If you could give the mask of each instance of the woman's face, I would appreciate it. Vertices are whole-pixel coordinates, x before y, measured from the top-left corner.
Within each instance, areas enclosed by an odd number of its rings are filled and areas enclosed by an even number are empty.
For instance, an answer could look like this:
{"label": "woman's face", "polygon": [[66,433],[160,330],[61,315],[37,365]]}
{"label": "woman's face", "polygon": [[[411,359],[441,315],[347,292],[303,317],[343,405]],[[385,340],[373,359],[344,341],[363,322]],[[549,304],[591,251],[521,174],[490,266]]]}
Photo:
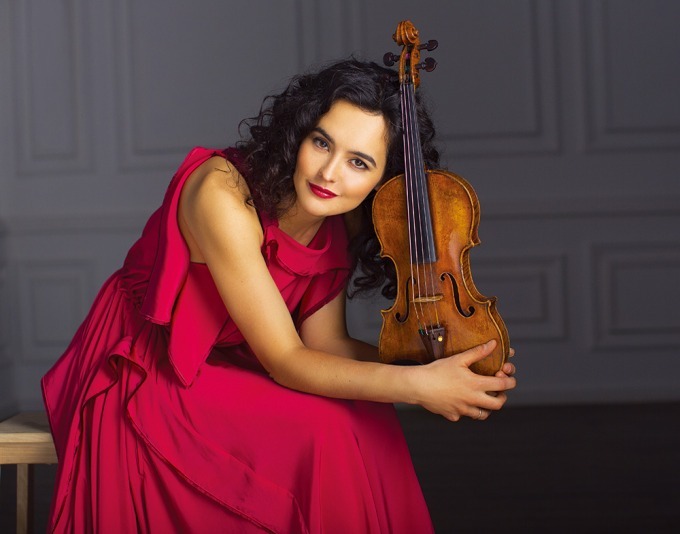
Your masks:
{"label": "woman's face", "polygon": [[356,208],[379,183],[384,173],[387,155],[387,132],[385,120],[381,114],[371,114],[344,100],[337,100],[301,144],[298,152],[294,180],[297,212],[302,211],[313,218],[346,213]]}

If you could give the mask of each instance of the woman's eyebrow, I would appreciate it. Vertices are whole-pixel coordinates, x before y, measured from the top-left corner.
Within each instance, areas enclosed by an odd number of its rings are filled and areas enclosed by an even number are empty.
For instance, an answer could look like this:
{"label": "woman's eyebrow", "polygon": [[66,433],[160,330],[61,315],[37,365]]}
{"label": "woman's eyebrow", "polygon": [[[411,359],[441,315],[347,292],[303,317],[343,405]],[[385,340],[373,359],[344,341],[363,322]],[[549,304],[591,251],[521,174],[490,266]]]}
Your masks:
{"label": "woman's eyebrow", "polygon": [[[368,161],[372,166],[377,168],[377,165],[375,159],[369,155],[363,152],[359,151],[350,151],[350,153]],[[335,144],[333,137],[329,135],[327,131],[325,131],[321,126],[317,126],[312,130],[319,133],[325,137],[331,144]]]}

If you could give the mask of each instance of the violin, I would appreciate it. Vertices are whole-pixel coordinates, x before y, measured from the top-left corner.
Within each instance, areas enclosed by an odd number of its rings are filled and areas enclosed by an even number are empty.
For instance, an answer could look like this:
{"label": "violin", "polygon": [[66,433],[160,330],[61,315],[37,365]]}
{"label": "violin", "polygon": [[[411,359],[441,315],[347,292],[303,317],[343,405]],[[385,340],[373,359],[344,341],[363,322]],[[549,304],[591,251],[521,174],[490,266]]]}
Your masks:
{"label": "violin", "polygon": [[391,178],[376,193],[372,209],[374,225],[381,248],[381,257],[390,259],[394,264],[397,276],[397,295],[392,306],[382,311],[382,325],[379,341],[380,359],[386,363],[426,363],[464,351],[495,338],[497,343],[493,353],[470,367],[474,373],[493,376],[508,358],[510,346],[508,332],[496,306],[496,297],[486,298],[476,288],[473,282],[469,259],[470,249],[479,244],[478,229],[480,218],[480,205],[475,191],[465,179],[447,170],[431,170],[424,167],[416,110],[415,91],[420,82],[419,70],[432,71],[436,66],[436,61],[429,57],[421,63],[421,50],[435,50],[438,41],[420,42],[417,30],[409,20],[399,23],[393,38],[397,44],[403,47],[400,56],[390,53],[385,54],[384,61],[388,67],[399,61],[399,72],[405,167],[404,174]]}

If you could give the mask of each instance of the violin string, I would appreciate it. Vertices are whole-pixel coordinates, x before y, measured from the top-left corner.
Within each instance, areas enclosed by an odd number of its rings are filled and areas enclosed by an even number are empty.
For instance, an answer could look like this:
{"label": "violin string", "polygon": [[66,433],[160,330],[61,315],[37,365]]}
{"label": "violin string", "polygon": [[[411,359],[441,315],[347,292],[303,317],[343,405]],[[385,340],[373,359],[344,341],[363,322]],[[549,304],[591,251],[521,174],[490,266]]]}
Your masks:
{"label": "violin string", "polygon": [[411,188],[413,171],[412,166],[412,146],[410,138],[410,120],[408,114],[409,111],[407,91],[408,85],[403,82],[400,87],[401,108],[403,113],[402,120],[403,131],[404,154],[406,163],[405,170],[405,187],[409,243],[411,279],[411,302],[419,327],[422,328],[421,313],[420,307],[416,298],[416,286],[418,286],[418,296],[420,296],[418,249],[416,241],[417,237],[415,222],[415,212],[412,186]]}
{"label": "violin string", "polygon": [[414,241],[414,247],[416,251],[415,257],[418,291],[418,302],[414,305],[417,307],[421,324],[421,328],[427,332],[428,323],[425,319],[423,300],[423,281],[421,275],[421,264],[423,264],[424,252],[422,248],[422,225],[418,191],[417,186],[417,166],[415,161],[417,149],[414,138],[413,119],[413,84],[411,83],[406,86],[405,96],[406,102],[402,109],[405,109],[407,126],[407,133],[406,137],[409,143],[408,158],[409,168],[409,178],[408,185],[412,202],[412,218]]}
{"label": "violin string", "polygon": [[[409,124],[416,126],[410,132],[412,157],[411,157],[413,177],[413,195],[416,199],[414,204],[417,208],[417,247],[422,253],[422,261],[418,261],[419,288],[423,287],[425,296],[431,298],[435,296],[434,270],[432,264],[433,259],[431,252],[434,251],[431,220],[427,220],[426,213],[421,209],[428,200],[426,178],[421,146],[417,124],[415,96],[414,86],[411,84],[408,88],[408,94],[409,104],[407,108],[410,115]],[[428,299],[421,299],[421,316],[428,315],[425,330],[429,332],[429,326],[440,324],[437,303]],[[423,296],[421,292],[418,296]]]}
{"label": "violin string", "polygon": [[[425,232],[424,245],[430,253],[428,256],[430,261],[424,268],[426,272],[426,284],[428,288],[428,295],[433,298],[436,297],[438,285],[435,280],[436,251],[433,233],[432,212],[428,210],[428,218],[422,226]],[[428,184],[419,132],[417,128],[415,132],[417,149],[416,154],[416,164],[417,168],[422,174],[422,179],[417,182],[421,192],[422,197],[428,201],[429,197],[427,188]],[[437,301],[433,300],[428,308],[434,311],[434,319],[431,319],[431,325],[440,326],[438,305]],[[416,110],[415,93],[413,90],[411,95],[412,105],[411,109]],[[413,123],[417,125],[417,116]]]}
{"label": "violin string", "polygon": [[419,286],[421,299],[420,304],[421,317],[423,317],[425,332],[429,334],[429,329],[432,324],[431,308],[427,299],[431,295],[427,276],[429,255],[427,250],[426,227],[423,210],[425,196],[422,189],[423,179],[423,169],[421,163],[422,158],[415,104],[415,90],[412,83],[409,87],[409,109],[410,117],[409,122],[411,126],[411,157],[413,176],[412,187],[415,200],[417,228],[417,246],[421,254],[418,263]]}

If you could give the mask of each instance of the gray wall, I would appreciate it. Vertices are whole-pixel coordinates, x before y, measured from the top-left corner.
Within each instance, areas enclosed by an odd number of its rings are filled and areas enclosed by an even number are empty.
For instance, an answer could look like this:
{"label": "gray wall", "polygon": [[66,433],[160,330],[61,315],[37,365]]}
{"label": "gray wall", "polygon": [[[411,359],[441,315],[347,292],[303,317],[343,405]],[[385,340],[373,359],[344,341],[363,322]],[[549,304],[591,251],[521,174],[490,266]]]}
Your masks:
{"label": "gray wall", "polygon": [[[103,280],[118,267],[149,213],[158,205],[167,182],[186,151],[194,145],[225,146],[236,139],[238,120],[256,113],[262,96],[281,87],[287,77],[311,64],[353,53],[379,61],[385,51],[399,51],[390,38],[399,19],[412,19],[424,39],[439,39],[438,70],[423,76],[422,88],[435,115],[447,166],[473,183],[482,203],[481,244],[472,254],[472,270],[481,293],[497,296],[515,348],[521,387],[513,395],[513,403],[564,403],[680,399],[680,284],[680,151],[680,42],[676,26],[680,16],[680,3],[670,0],[422,0],[416,9],[404,0],[326,2],[309,0],[250,1],[0,0],[0,414],[40,405],[39,378],[61,354]],[[376,341],[382,303],[359,301],[350,304],[349,322],[357,336]]]}

